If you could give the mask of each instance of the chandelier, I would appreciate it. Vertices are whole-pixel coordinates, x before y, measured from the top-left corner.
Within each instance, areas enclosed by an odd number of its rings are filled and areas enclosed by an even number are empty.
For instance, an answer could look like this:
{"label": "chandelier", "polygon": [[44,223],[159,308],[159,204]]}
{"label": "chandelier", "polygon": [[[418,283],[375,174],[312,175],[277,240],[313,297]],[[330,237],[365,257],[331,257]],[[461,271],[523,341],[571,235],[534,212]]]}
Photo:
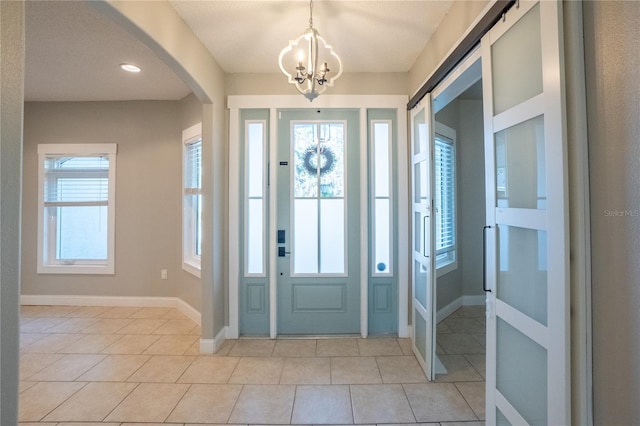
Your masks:
{"label": "chandelier", "polygon": [[[299,92],[311,101],[325,91],[327,87],[332,87],[334,82],[342,73],[342,66],[340,58],[319,34],[313,26],[313,0],[310,0],[309,7],[310,16],[309,21],[309,26],[304,33],[294,40],[290,40],[288,46],[281,51],[279,57],[279,66],[288,79],[288,83],[293,84]],[[329,67],[333,68],[333,72]]]}

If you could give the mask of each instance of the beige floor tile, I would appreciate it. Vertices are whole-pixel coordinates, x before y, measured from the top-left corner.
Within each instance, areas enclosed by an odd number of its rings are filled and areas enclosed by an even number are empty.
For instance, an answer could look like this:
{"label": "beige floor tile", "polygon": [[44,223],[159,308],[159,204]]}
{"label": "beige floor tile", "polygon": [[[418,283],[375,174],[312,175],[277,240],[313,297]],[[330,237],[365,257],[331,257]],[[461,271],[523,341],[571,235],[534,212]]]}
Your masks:
{"label": "beige floor tile", "polygon": [[238,364],[230,378],[228,383],[239,384],[279,384],[284,363],[282,358],[275,358],[247,357],[241,358]]}
{"label": "beige floor tile", "polygon": [[108,354],[141,354],[159,339],[159,336],[151,335],[123,335],[115,342],[104,349],[101,353]]}
{"label": "beige floor tile", "polygon": [[451,333],[452,331],[446,321],[442,321],[438,323],[436,327],[436,331],[438,334],[441,333]]}
{"label": "beige floor tile", "polygon": [[110,309],[110,307],[102,306],[83,306],[78,309],[74,310],[67,315],[69,317],[82,317],[91,318],[96,317],[106,311]]}
{"label": "beige floor tile", "polygon": [[331,359],[331,384],[376,384],[383,383],[374,357],[335,357]]}
{"label": "beige floor tile", "polygon": [[292,418],[291,422],[295,424],[348,424],[353,422],[353,415],[351,407],[350,393],[349,386],[345,385],[331,385],[327,386],[297,386]]}
{"label": "beige floor tile", "polygon": [[238,340],[234,339],[226,339],[220,348],[215,354],[210,354],[213,356],[230,356],[230,353],[233,348]]}
{"label": "beige floor tile", "polygon": [[458,389],[468,404],[472,409],[478,418],[478,419],[483,420],[485,419],[485,382],[462,382],[455,384]]}
{"label": "beige floor tile", "polygon": [[22,333],[21,331],[20,336],[20,347],[21,349],[43,338],[48,336],[48,334],[44,333]]}
{"label": "beige floor tile", "polygon": [[413,356],[413,351],[411,341],[409,338],[398,338],[397,340],[400,347],[404,356]]}
{"label": "beige floor tile", "polygon": [[484,324],[475,318],[469,317],[449,317],[443,321],[449,328],[453,333],[484,333],[485,331]]}
{"label": "beige floor tile", "polygon": [[129,318],[160,318],[171,310],[171,308],[148,307],[144,307],[135,312],[136,313],[131,314]]}
{"label": "beige floor tile", "polygon": [[78,378],[81,381],[86,381],[101,382],[105,381],[120,382],[124,381],[129,377],[151,358],[147,355],[110,355]]}
{"label": "beige floor tile", "polygon": [[104,420],[114,422],[163,422],[168,416],[189,388],[188,384],[168,384],[142,383],[125,398]]}
{"label": "beige floor tile", "polygon": [[78,333],[98,321],[98,319],[92,318],[70,318],[65,321],[55,326],[48,329],[46,333]]}
{"label": "beige floor tile", "polygon": [[176,356],[152,356],[149,360],[126,380],[130,382],[168,383],[175,383],[178,379],[195,359],[194,357]]}
{"label": "beige floor tile", "polygon": [[19,388],[18,393],[21,393],[32,387],[39,382],[20,381],[19,384]]}
{"label": "beige floor tile", "polygon": [[452,333],[448,334],[440,334],[437,339],[439,346],[440,344],[447,354],[480,354],[485,353],[484,347],[470,334],[459,334]]}
{"label": "beige floor tile", "polygon": [[91,334],[89,335],[85,335],[73,343],[58,350],[59,353],[74,354],[91,353],[95,354],[99,353],[114,342],[121,338],[121,336],[112,334]]}
{"label": "beige floor tile", "polygon": [[51,334],[38,340],[22,349],[22,352],[27,353],[54,353],[80,339],[83,335],[79,334],[68,334]]}
{"label": "beige floor tile", "polygon": [[191,364],[177,382],[184,383],[205,383],[218,384],[227,383],[238,363],[240,358],[234,357],[199,357]]}
{"label": "beige floor tile", "polygon": [[161,318],[166,319],[189,319],[188,317],[177,309],[171,308],[173,309],[169,309],[169,311],[162,315]]}
{"label": "beige floor tile", "polygon": [[318,339],[316,351],[316,355],[320,357],[336,357],[355,356],[359,356],[359,352],[357,343],[357,339],[347,338],[339,338],[335,339]]}
{"label": "beige floor tile", "polygon": [[20,316],[23,317],[30,318],[37,317],[41,312],[46,311],[49,307],[50,306],[28,305],[21,305],[20,308]]}
{"label": "beige floor tile", "polygon": [[230,416],[242,389],[242,385],[202,384],[196,384],[191,386],[187,392],[170,415],[166,422],[201,423],[226,423]]}
{"label": "beige floor tile", "polygon": [[55,354],[37,354],[25,353],[20,356],[20,360],[19,371],[21,380],[27,379],[34,374],[40,371],[61,359],[63,355]]}
{"label": "beige floor tile", "polygon": [[133,321],[133,319],[123,318],[104,318],[99,320],[90,326],[81,331],[86,334],[108,334],[115,333]]}
{"label": "beige floor tile", "polygon": [[147,319],[144,318],[140,319],[135,319],[130,323],[124,327],[117,331],[118,334],[127,334],[131,335],[142,334],[151,334],[165,323],[168,320],[162,319]]}
{"label": "beige floor tile", "polygon": [[398,356],[403,354],[397,341],[395,338],[369,338],[367,339],[361,339],[357,340],[360,356]]}
{"label": "beige floor tile", "polygon": [[134,314],[142,308],[139,307],[112,307],[98,315],[98,318],[130,318]]}
{"label": "beige floor tile", "polygon": [[73,354],[65,355],[60,359],[47,367],[27,378],[32,381],[71,381],[75,380],[81,375],[105,358],[105,355],[85,354],[79,355]]}
{"label": "beige floor tile", "polygon": [[485,422],[483,421],[473,421],[469,422],[440,422],[440,426],[485,426]]}
{"label": "beige floor tile", "polygon": [[66,306],[63,305],[59,306],[51,306],[43,307],[44,309],[37,316],[52,317],[64,317],[68,318],[75,311],[76,311],[82,307],[76,306]]}
{"label": "beige floor tile", "polygon": [[476,370],[463,355],[439,355],[439,358],[447,370],[447,374],[436,376],[436,382],[478,381],[484,380]]}
{"label": "beige floor tile", "polygon": [[275,345],[275,340],[267,339],[240,339],[242,340],[237,340],[229,353],[230,356],[249,357],[266,357],[271,356]]}
{"label": "beige floor tile", "polygon": [[296,358],[285,358],[284,365],[280,381],[281,384],[306,384],[310,385],[319,384],[331,384],[331,362],[330,358],[304,358],[298,357]]}
{"label": "beige floor tile", "polygon": [[19,414],[19,422],[39,421],[46,415],[76,392],[86,385],[86,383],[74,382],[45,382],[38,383],[30,388],[20,395]]}
{"label": "beige floor tile", "polygon": [[46,421],[102,421],[138,384],[125,383],[89,383],[43,419]]}
{"label": "beige floor tile", "polygon": [[282,339],[280,340],[276,340],[275,346],[273,350],[272,356],[285,357],[314,357],[316,354],[316,339]]}
{"label": "beige floor tile", "polygon": [[[57,423],[57,425],[55,426],[121,426],[121,424],[119,423],[114,423],[92,422],[60,422],[62,423]],[[151,426],[149,425],[143,425],[146,426]],[[138,425],[136,426],[140,426],[142,425]]]}
{"label": "beige floor tile", "polygon": [[173,335],[177,335],[190,334],[190,331],[197,327],[197,324],[189,319],[168,319],[164,324],[157,328],[154,332],[154,334]]}
{"label": "beige floor tile", "polygon": [[473,412],[453,383],[427,383],[425,384],[407,384],[403,385],[417,421],[421,422],[444,421],[455,421],[478,420]]}
{"label": "beige floor tile", "polygon": [[486,334],[484,333],[473,333],[472,335],[481,346],[486,349]]}
{"label": "beige floor tile", "polygon": [[162,336],[144,351],[145,354],[158,355],[182,355],[198,340],[199,340],[197,336],[164,335],[166,336]]}
{"label": "beige floor tile", "polygon": [[468,306],[463,306],[454,312],[450,317],[468,317],[485,318],[485,305],[466,305]]}
{"label": "beige floor tile", "polygon": [[482,354],[478,354],[476,355],[465,355],[465,357],[471,364],[481,376],[485,380],[486,362],[486,355]]}
{"label": "beige floor tile", "polygon": [[383,357],[377,357],[376,359],[381,376],[384,383],[422,383],[427,382],[425,374],[414,356],[385,356]]}
{"label": "beige floor tile", "polygon": [[229,420],[230,423],[249,424],[290,424],[295,392],[295,386],[281,385],[247,385],[244,386]]}
{"label": "beige floor tile", "polygon": [[353,407],[354,423],[414,423],[415,419],[404,391],[402,385],[396,384],[391,384],[387,385],[351,385],[351,395]]}

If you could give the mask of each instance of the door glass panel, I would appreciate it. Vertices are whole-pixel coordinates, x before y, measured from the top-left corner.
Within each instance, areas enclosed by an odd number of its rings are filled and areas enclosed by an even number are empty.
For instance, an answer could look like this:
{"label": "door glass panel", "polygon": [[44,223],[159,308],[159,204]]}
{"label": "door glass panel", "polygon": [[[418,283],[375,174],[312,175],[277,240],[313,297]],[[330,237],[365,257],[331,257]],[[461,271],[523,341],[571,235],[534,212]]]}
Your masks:
{"label": "door glass panel", "polygon": [[380,273],[386,273],[390,272],[390,248],[391,244],[390,237],[390,203],[388,198],[375,199],[375,222],[374,235],[375,239],[374,252],[374,258],[375,270]]}
{"label": "door glass panel", "polygon": [[415,329],[415,345],[419,352],[423,360],[426,360],[426,355],[427,351],[426,344],[426,338],[427,328],[426,321],[422,317],[417,310],[414,315],[416,331]]}
{"label": "door glass panel", "polygon": [[374,185],[375,197],[389,197],[390,191],[390,148],[389,131],[390,127],[389,123],[374,123],[374,130]]}
{"label": "door glass panel", "polygon": [[311,123],[297,123],[293,125],[293,137],[294,185],[293,183],[295,198],[304,197],[318,197],[318,181],[317,166],[317,154],[318,148],[316,126]]}
{"label": "door glass panel", "polygon": [[426,287],[427,277],[427,267],[423,265],[418,261],[414,261],[414,278],[415,284],[414,288],[415,294],[415,298],[423,307],[427,307],[427,298]]}
{"label": "door glass panel", "polygon": [[423,108],[413,117],[413,130],[414,138],[413,155],[418,155],[418,154],[426,152],[427,148],[428,138],[427,125],[425,121],[425,112]]}
{"label": "door glass panel", "polygon": [[499,270],[497,282],[497,297],[514,308],[542,324],[547,326],[547,255],[546,232],[537,230],[509,226],[499,225],[498,230],[499,243],[498,247],[499,263]]}
{"label": "door glass panel", "polygon": [[297,199],[294,203],[294,246],[292,255],[294,262],[294,273],[304,274],[305,273],[318,273],[318,199]]}
{"label": "door glass panel", "polygon": [[414,212],[414,224],[413,228],[414,236],[414,251],[418,253],[422,253],[422,248],[424,243],[423,238],[422,223],[422,219],[421,221],[422,216],[420,212]]}
{"label": "door glass panel", "polygon": [[547,351],[542,347],[503,320],[498,317],[497,322],[496,382],[498,390],[530,425],[547,425]]}
{"label": "door glass panel", "polygon": [[258,123],[254,122],[247,124],[247,131],[248,135],[247,142],[247,169],[246,173],[248,182],[248,197],[261,197],[263,194],[263,169],[264,155],[263,151],[264,143],[264,123]]}
{"label": "door glass panel", "polygon": [[263,250],[264,246],[263,241],[264,236],[263,223],[263,203],[262,199],[248,199],[247,218],[247,274],[263,274],[263,261],[264,257]]}
{"label": "door glass panel", "polygon": [[320,237],[320,250],[321,254],[320,273],[345,273],[345,252],[344,205],[343,199],[322,199],[320,202],[320,228],[321,232]]}
{"label": "door glass panel", "polygon": [[492,72],[494,116],[535,96],[542,93],[542,58],[540,20],[540,14],[539,5],[536,5],[505,34],[492,45]]}
{"label": "door glass panel", "polygon": [[341,123],[324,123],[320,125],[320,136],[317,153],[311,155],[309,162],[311,166],[317,166],[320,179],[320,191],[321,197],[344,197],[345,166],[344,155],[344,125]]}
{"label": "door glass panel", "polygon": [[424,160],[419,162],[414,165],[414,203],[426,202],[427,196],[427,162],[428,161]]}
{"label": "door glass panel", "polygon": [[496,185],[497,207],[507,208],[546,209],[546,161],[544,152],[544,125],[543,116],[539,116],[503,130],[495,134],[496,166]]}

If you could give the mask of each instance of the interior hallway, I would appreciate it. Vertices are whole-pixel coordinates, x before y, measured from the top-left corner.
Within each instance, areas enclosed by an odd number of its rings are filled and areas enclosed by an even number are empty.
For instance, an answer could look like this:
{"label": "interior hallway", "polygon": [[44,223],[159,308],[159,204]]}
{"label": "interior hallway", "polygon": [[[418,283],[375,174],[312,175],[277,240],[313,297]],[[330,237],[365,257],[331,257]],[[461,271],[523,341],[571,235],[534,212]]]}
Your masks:
{"label": "interior hallway", "polygon": [[24,426],[31,424],[58,426],[169,424],[173,425],[212,424],[429,424],[477,426],[483,424],[484,414],[484,322],[482,307],[463,307],[438,325],[438,354],[450,373],[439,377],[435,383],[428,383],[413,354],[408,339],[387,338],[257,339],[228,340],[216,355],[199,355],[200,327],[173,308],[45,306],[22,306],[19,423]]}

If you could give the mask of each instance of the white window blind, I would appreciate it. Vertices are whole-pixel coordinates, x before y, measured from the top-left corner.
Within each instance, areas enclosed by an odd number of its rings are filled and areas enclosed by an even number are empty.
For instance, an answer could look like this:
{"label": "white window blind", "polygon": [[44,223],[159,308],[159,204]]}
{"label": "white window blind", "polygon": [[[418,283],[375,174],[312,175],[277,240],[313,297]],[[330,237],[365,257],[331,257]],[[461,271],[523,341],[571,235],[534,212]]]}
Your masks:
{"label": "white window blind", "polygon": [[93,206],[108,206],[109,186],[108,178],[109,168],[109,161],[107,156],[80,157],[58,156],[49,156],[45,158],[44,170],[45,178],[44,199],[45,207],[78,205]]}
{"label": "white window blind", "polygon": [[187,194],[201,194],[202,173],[201,169],[202,147],[202,143],[201,138],[191,143],[186,144],[185,149],[185,168],[184,172],[185,174],[184,178],[185,192]]}
{"label": "white window blind", "polygon": [[436,215],[436,256],[441,259],[449,256],[441,256],[455,251],[456,235],[455,188],[455,145],[450,141],[436,135],[434,161],[435,159],[435,193]]}

